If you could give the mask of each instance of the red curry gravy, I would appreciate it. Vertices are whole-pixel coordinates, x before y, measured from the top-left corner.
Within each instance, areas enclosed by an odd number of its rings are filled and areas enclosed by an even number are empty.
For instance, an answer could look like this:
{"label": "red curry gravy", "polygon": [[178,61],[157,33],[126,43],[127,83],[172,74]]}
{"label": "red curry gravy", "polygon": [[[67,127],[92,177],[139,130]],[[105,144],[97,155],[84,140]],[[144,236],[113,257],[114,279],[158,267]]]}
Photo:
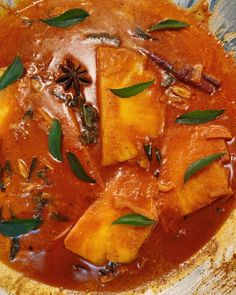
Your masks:
{"label": "red curry gravy", "polygon": [[[198,19],[195,13],[183,11],[167,1],[106,0],[88,1],[45,1],[21,1],[16,11],[10,10],[0,20],[0,39],[2,43],[0,50],[0,67],[6,67],[19,54],[30,77],[40,77],[40,82],[43,86],[43,95],[32,89],[26,79],[21,80],[14,95],[14,115],[9,120],[8,125],[13,127],[7,129],[1,137],[1,163],[7,160],[11,161],[13,169],[17,172],[17,161],[22,158],[29,166],[33,157],[40,159],[39,169],[47,165],[51,167],[47,173],[49,183],[42,186],[42,180],[33,175],[30,182],[26,185],[18,173],[14,173],[6,192],[1,192],[0,200],[5,220],[10,218],[9,207],[18,218],[31,218],[35,213],[35,197],[41,191],[51,197],[50,203],[45,206],[42,215],[44,222],[38,230],[20,238],[20,251],[13,261],[9,263],[10,240],[1,236],[1,260],[11,267],[34,279],[52,285],[75,290],[92,291],[119,291],[131,289],[160,277],[174,269],[178,269],[179,265],[188,259],[210,240],[227,218],[234,206],[234,197],[227,200],[222,199],[180,220],[171,231],[166,232],[161,225],[157,225],[150,237],[141,248],[138,259],[128,266],[128,273],[103,284],[99,279],[99,268],[85,261],[65,248],[64,243],[65,236],[79,218],[96,198],[102,187],[119,167],[133,165],[125,163],[108,167],[101,167],[101,142],[91,145],[87,148],[92,157],[92,163],[86,163],[90,159],[80,159],[93,172],[93,162],[98,167],[101,178],[98,185],[92,185],[78,181],[71,171],[66,160],[62,164],[53,161],[48,152],[48,134],[44,120],[40,114],[35,114],[32,120],[28,119],[22,126],[23,131],[17,127],[28,108],[50,110],[60,117],[65,127],[63,153],[69,149],[79,155],[81,146],[78,139],[79,127],[73,112],[52,95],[52,90],[56,87],[55,80],[59,75],[59,65],[69,56],[86,67],[93,82],[83,90],[87,100],[96,104],[99,98],[96,94],[96,65],[95,50],[98,45],[85,39],[86,34],[104,32],[119,37],[122,47],[135,49],[141,47],[156,51],[173,63],[179,56],[192,65],[203,64],[205,70],[219,79],[222,84],[221,88],[214,96],[194,88],[194,95],[187,105],[189,111],[197,109],[226,109],[224,116],[220,120],[220,124],[228,128],[234,136],[236,132],[236,107],[235,103],[236,93],[235,83],[236,79],[236,69],[232,58],[227,57],[221,46],[207,30],[207,18]],[[84,22],[65,30],[48,26],[37,20],[60,14],[73,7],[80,7],[91,13],[90,17]],[[168,30],[152,33],[156,40],[143,40],[133,37],[132,33],[137,27],[146,28],[157,21],[166,18],[180,19],[192,25],[186,30]],[[165,121],[167,127],[174,123],[175,118],[184,111],[168,104]],[[229,145],[232,157],[231,172],[232,187],[235,191],[234,167],[235,139]],[[59,212],[68,217],[68,221],[61,222],[50,218],[51,212]],[[207,11],[203,5],[202,12],[207,16]],[[166,91],[160,87],[160,94]],[[38,186],[28,188],[33,183]],[[84,268],[75,268],[82,264]]]}

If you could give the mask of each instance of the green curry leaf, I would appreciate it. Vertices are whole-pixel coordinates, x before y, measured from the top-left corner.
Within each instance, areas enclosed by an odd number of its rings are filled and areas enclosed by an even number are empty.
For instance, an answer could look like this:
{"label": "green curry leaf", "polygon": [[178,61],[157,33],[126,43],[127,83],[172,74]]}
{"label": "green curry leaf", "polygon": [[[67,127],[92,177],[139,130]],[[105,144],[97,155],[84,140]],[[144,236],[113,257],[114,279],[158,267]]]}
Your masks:
{"label": "green curry leaf", "polygon": [[67,155],[67,159],[70,165],[71,169],[77,178],[83,181],[91,183],[96,183],[96,180],[92,178],[87,174],[76,155],[70,152],[68,152]]}
{"label": "green curry leaf", "polygon": [[0,233],[5,236],[8,237],[18,237],[18,236],[26,234],[36,229],[42,224],[42,220],[40,219],[12,219],[10,220],[6,220],[0,221]]}
{"label": "green curry leaf", "polygon": [[17,56],[12,63],[8,66],[6,70],[0,78],[0,90],[2,90],[9,86],[11,84],[18,80],[23,74],[24,72],[24,67],[19,56]]}
{"label": "green curry leaf", "polygon": [[189,24],[182,21],[180,21],[173,19],[166,19],[151,26],[148,31],[151,32],[160,30],[175,29],[180,29],[185,28],[190,26]]}
{"label": "green curry leaf", "polygon": [[184,183],[186,183],[191,177],[202,169],[209,165],[213,162],[221,158],[226,153],[217,153],[203,158],[199,160],[198,160],[190,165],[187,169],[184,176]]}
{"label": "green curry leaf", "polygon": [[152,225],[156,223],[156,221],[148,218],[148,217],[138,214],[127,214],[129,215],[125,215],[116,220],[111,223],[114,225],[121,224],[125,225],[138,226],[148,226]]}
{"label": "green curry leaf", "polygon": [[60,122],[58,119],[54,119],[51,126],[49,133],[48,143],[49,149],[50,154],[57,160],[61,162],[62,162],[62,154],[61,150],[62,140],[62,131]]}
{"label": "green curry leaf", "polygon": [[44,19],[40,20],[50,26],[62,28],[66,28],[77,24],[85,20],[89,15],[89,13],[82,9],[78,8],[73,8],[75,9],[71,9],[58,16],[46,19]]}
{"label": "green curry leaf", "polygon": [[109,89],[113,94],[121,98],[129,98],[137,95],[137,94],[141,93],[148,88],[154,84],[155,80],[150,81],[137,84],[134,85],[129,87],[117,89]]}
{"label": "green curry leaf", "polygon": [[212,121],[217,118],[224,113],[225,110],[206,110],[200,111],[202,110],[196,110],[182,115],[180,116],[176,119],[176,123],[188,125],[200,124],[205,123]]}

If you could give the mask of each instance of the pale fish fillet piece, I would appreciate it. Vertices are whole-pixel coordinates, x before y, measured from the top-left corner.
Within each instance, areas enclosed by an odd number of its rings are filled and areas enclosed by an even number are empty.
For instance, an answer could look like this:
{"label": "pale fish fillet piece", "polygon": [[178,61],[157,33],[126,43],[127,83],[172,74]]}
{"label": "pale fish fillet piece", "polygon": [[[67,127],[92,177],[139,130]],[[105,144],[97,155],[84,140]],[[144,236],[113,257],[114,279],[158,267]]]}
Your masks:
{"label": "pale fish fillet piece", "polygon": [[165,110],[165,105],[158,100],[159,91],[156,84],[136,96],[125,99],[116,96],[108,89],[117,89],[131,86],[136,84],[153,80],[157,80],[155,68],[147,67],[148,61],[146,57],[137,52],[125,49],[119,49],[107,47],[100,47],[97,51],[98,87],[101,121],[102,155],[102,163],[104,166],[126,161],[138,157],[140,148],[142,148],[142,144],[145,137],[155,137],[163,133]]}
{"label": "pale fish fillet piece", "polygon": [[126,225],[112,225],[112,222],[120,217],[129,213],[133,213],[144,214],[152,219],[157,220],[159,213],[156,207],[156,199],[158,195],[158,184],[157,179],[141,169],[122,169],[118,171],[114,178],[111,179],[105,190],[101,195],[85,213],[79,220],[75,226],[68,235],[65,240],[65,244],[66,248],[97,265],[103,265],[108,261],[123,263],[128,263],[134,260],[137,256],[139,250],[143,243],[152,231],[153,226],[143,227],[138,227]]}
{"label": "pale fish fillet piece", "polygon": [[[225,139],[230,139],[230,133],[225,127],[213,125],[214,126],[175,126],[168,129],[164,140],[163,151],[163,157],[165,160],[162,166],[161,177],[161,181],[165,183],[170,182],[174,183],[174,188],[167,195],[163,194],[164,206],[165,209],[162,213],[162,218],[167,219],[174,212],[179,216],[187,215],[197,210],[210,204],[220,197],[232,195],[232,190],[230,184],[229,170],[224,167],[224,163],[229,160],[229,155]],[[217,160],[195,174],[184,184],[184,175],[187,169],[192,163],[205,157],[217,153],[227,153],[222,159]],[[168,211],[172,213],[168,214]]]}

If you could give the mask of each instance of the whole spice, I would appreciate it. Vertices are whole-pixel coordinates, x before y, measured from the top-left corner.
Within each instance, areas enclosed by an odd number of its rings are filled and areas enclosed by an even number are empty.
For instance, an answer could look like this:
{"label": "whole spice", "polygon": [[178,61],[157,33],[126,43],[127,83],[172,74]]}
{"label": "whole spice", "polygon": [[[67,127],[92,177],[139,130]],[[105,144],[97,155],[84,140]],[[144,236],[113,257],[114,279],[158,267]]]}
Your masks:
{"label": "whole spice", "polygon": [[23,161],[25,160],[19,159],[18,160],[18,169],[19,173],[24,179],[28,179],[29,174],[29,170],[27,164]]}
{"label": "whole spice", "polygon": [[83,94],[83,86],[89,85],[91,82],[90,78],[87,75],[87,70],[80,65],[77,68],[69,57],[66,60],[66,64],[61,64],[60,67],[64,74],[55,81],[58,83],[64,85],[65,91],[73,87],[74,93],[69,95],[63,94],[63,96],[60,93],[60,97],[64,97],[62,99],[68,106],[73,108],[78,111],[81,118],[81,129],[80,140],[82,144],[91,144],[97,142],[98,132],[98,112],[96,108],[91,104],[87,103],[85,98]]}
{"label": "whole spice", "polygon": [[220,86],[220,81],[214,77],[203,72],[200,81],[196,81],[195,74],[195,68],[192,66],[187,64],[182,61],[178,61],[174,64],[171,64],[168,60],[161,56],[155,53],[149,51],[141,47],[140,51],[151,59],[154,63],[154,64],[168,72],[169,72],[178,80],[187,84],[198,88],[207,93],[211,94],[217,90]]}
{"label": "whole spice", "polygon": [[56,82],[57,83],[64,85],[64,89],[66,90],[71,89],[72,85],[75,90],[77,96],[81,96],[81,85],[87,85],[91,83],[91,81],[87,76],[87,70],[82,68],[81,64],[77,67],[76,68],[73,62],[70,58],[66,58],[66,63],[65,65],[61,64],[60,67],[62,71],[64,74],[57,79]]}

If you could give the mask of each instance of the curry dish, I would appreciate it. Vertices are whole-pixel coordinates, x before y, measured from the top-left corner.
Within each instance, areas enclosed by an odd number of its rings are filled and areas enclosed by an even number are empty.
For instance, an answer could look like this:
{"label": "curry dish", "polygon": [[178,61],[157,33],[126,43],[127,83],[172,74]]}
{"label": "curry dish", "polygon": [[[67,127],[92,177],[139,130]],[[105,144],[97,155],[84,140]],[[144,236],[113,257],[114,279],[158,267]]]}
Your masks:
{"label": "curry dish", "polygon": [[11,9],[2,6],[0,13],[0,65],[1,69],[0,88],[0,209],[1,217],[0,226],[1,260],[12,268],[40,282],[73,290],[119,292],[141,286],[178,268],[208,242],[226,220],[234,206],[235,177],[236,91],[236,71],[233,58],[226,55],[222,47],[207,30],[209,13],[207,5],[201,2],[197,10],[186,11],[165,0],[107,0],[85,1],[51,0],[27,1],[21,0]]}

